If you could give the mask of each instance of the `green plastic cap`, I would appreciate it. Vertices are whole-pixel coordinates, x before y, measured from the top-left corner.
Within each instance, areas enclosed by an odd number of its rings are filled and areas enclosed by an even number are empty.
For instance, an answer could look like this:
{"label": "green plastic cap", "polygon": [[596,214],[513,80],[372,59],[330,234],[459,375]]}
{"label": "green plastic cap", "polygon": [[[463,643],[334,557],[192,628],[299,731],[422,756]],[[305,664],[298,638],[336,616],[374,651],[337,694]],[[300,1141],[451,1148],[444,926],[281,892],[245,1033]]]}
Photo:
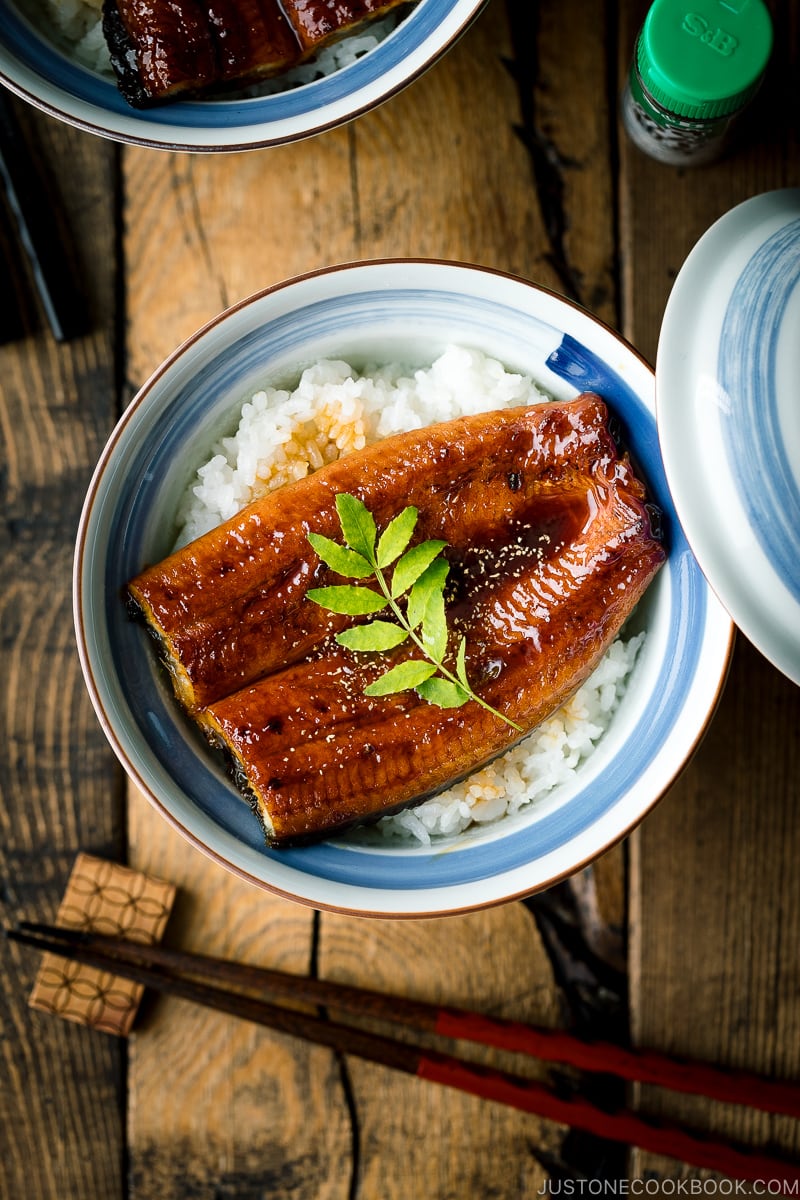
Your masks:
{"label": "green plastic cap", "polygon": [[636,65],[644,88],[662,108],[689,119],[708,119],[730,115],[744,106],[758,88],[771,52],[773,35],[770,15],[762,0],[655,0],[648,12],[637,42]]}

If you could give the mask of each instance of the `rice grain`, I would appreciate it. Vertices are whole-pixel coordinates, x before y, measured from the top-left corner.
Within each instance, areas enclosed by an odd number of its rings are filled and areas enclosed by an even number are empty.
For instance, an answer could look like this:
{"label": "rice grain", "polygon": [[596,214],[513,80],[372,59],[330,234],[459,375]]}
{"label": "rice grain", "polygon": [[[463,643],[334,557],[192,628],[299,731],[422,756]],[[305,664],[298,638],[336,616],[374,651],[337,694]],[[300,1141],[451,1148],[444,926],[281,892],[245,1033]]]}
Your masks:
{"label": "rice grain", "polygon": [[[214,446],[210,459],[200,467],[179,513],[181,546],[230,517],[250,501],[378,439],[462,415],[542,402],[550,399],[526,376],[509,371],[499,362],[473,349],[451,345],[428,367],[414,369],[396,364],[357,370],[342,360],[323,360],[305,370],[294,390],[264,388],[243,404],[237,430]],[[592,675],[568,702],[515,747],[445,792],[348,836],[351,841],[430,845],[474,826],[486,826],[515,813],[568,784],[592,754],[619,707],[645,635],[618,637]]]}

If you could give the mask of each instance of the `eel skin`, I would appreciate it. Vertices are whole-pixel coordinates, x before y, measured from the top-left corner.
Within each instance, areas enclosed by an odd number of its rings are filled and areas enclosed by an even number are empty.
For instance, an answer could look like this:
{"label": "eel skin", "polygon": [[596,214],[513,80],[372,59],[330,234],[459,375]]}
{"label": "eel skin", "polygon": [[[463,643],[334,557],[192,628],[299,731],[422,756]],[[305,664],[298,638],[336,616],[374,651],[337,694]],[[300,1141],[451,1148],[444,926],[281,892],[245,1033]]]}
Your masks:
{"label": "eel skin", "polygon": [[131,106],[141,108],[220,91],[246,87],[286,71],[310,59],[329,43],[358,30],[362,25],[404,4],[409,0],[103,0],[103,28],[120,93]]}
{"label": "eel skin", "polygon": [[[657,515],[627,457],[617,446],[605,402],[589,392],[570,402],[544,404],[463,418],[383,440],[256,501],[235,517],[137,576],[128,586],[130,598],[159,643],[178,698],[214,744],[225,748],[240,788],[252,803],[272,846],[305,843],[420,801],[466,776],[510,747],[565,702],[594,669],[666,558]],[[333,635],[352,619],[331,614],[305,598],[309,588],[342,581],[317,557],[306,537],[311,530],[341,539],[334,498],[343,491],[357,495],[375,515],[379,530],[408,503],[420,509],[414,541],[442,537],[450,569],[446,594],[451,660],[462,636],[466,638],[468,676],[475,693],[520,726],[522,734],[472,700],[453,710],[429,705],[412,691],[376,699],[364,696],[364,688],[396,659],[410,657],[408,644],[384,655],[355,654],[339,646]]]}

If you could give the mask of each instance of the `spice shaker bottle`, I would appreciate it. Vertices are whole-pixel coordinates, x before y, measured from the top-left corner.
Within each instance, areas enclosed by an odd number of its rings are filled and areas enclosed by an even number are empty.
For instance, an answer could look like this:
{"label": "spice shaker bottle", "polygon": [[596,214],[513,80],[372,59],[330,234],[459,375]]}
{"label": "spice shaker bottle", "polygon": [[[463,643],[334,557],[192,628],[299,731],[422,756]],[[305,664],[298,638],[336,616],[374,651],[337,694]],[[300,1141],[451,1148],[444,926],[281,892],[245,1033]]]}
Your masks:
{"label": "spice shaker bottle", "polygon": [[676,165],[698,165],[720,156],[732,123],[755,94],[765,71],[772,46],[772,22],[764,0],[658,0],[654,0],[639,33],[621,107],[624,127],[637,147],[659,161]]}

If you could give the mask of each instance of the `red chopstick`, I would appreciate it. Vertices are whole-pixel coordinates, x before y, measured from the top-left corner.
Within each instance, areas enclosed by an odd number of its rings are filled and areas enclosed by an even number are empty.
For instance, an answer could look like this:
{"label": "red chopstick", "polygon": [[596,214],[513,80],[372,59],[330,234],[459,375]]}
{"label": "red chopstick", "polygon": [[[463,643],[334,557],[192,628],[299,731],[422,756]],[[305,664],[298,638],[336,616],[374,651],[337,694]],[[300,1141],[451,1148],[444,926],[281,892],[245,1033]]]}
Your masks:
{"label": "red chopstick", "polygon": [[562,1031],[494,1017],[449,1006],[441,1006],[330,981],[291,974],[247,964],[44,925],[23,921],[18,928],[112,955],[118,960],[189,974],[198,974],[277,998],[325,1006],[350,1014],[376,1017],[452,1039],[469,1041],[592,1072],[608,1074],[630,1081],[654,1084],[674,1090],[800,1118],[800,1086],[770,1079],[748,1071],[725,1068],[671,1056],[647,1049],[631,1049],[607,1042],[588,1041]]}
{"label": "red chopstick", "polygon": [[[512,1050],[548,1061],[647,1082],[794,1115],[800,1114],[800,1088],[745,1072],[730,1072],[704,1064],[673,1060],[654,1051],[633,1051],[606,1043],[589,1043],[563,1033],[334,983],[243,964],[49,926],[25,923],[6,933],[11,939],[121,975],[160,990],[340,1051],[562,1123],[740,1179],[800,1182],[800,1165],[775,1156],[717,1140],[664,1121],[656,1121],[626,1110],[607,1111],[579,1095],[565,1098],[539,1082],[479,1065],[455,1056],[392,1039],[264,1001],[261,996],[228,990],[231,986],[402,1024],[416,1029]],[[228,986],[219,988],[204,981],[212,978]]]}

